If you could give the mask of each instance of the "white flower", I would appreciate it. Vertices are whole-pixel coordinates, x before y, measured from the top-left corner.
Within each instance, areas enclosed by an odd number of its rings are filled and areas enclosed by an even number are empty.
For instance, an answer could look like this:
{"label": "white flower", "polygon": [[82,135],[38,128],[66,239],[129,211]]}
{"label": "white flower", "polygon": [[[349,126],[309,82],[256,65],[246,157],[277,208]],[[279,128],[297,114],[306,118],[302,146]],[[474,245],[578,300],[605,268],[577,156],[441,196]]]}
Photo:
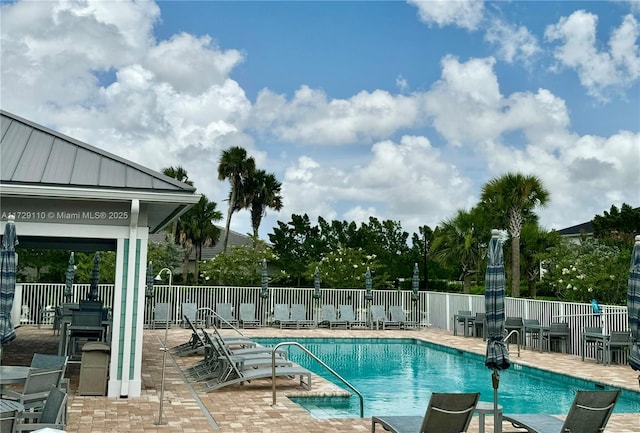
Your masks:
{"label": "white flower", "polygon": [[565,275],[569,273],[569,270],[567,268],[563,268],[562,271],[562,275]]}
{"label": "white flower", "polygon": [[569,283],[566,288],[569,289],[573,288],[572,287],[571,283],[570,285]]}
{"label": "white flower", "polygon": [[206,276],[205,279],[207,281],[211,278],[208,276]]}
{"label": "white flower", "polygon": [[358,267],[357,263],[356,265],[355,263],[353,266],[354,269],[357,269]]}
{"label": "white flower", "polygon": [[593,292],[593,288],[591,287],[589,287],[588,290],[588,292],[591,292],[589,293]]}
{"label": "white flower", "polygon": [[559,278],[558,283],[562,284],[564,282],[562,281],[564,280],[560,279]]}
{"label": "white flower", "polygon": [[585,278],[585,275],[583,274],[581,274],[576,277],[581,280]]}

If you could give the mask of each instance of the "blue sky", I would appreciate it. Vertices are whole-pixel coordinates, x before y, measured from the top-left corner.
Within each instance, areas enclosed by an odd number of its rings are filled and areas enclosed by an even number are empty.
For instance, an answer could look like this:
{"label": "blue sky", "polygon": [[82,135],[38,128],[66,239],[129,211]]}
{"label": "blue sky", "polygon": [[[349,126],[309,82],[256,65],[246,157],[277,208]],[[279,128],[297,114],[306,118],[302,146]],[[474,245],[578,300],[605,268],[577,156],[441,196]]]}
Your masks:
{"label": "blue sky", "polygon": [[[538,211],[546,228],[561,228],[586,221],[615,205],[640,203],[640,24],[640,1],[510,1],[506,2],[458,1],[251,2],[247,1],[145,2],[2,2],[0,101],[2,108],[157,170],[170,165],[184,165],[197,188],[225,212],[228,185],[215,178],[220,151],[236,144],[245,147],[263,169],[274,173],[282,181],[285,207],[280,213],[269,211],[260,233],[265,238],[277,220],[288,221],[292,213],[361,222],[370,216],[398,221],[411,233],[420,224],[434,225],[477,202],[482,184],[511,170],[539,176],[552,195],[549,207]],[[243,233],[251,230],[247,213],[233,217],[232,228]]]}

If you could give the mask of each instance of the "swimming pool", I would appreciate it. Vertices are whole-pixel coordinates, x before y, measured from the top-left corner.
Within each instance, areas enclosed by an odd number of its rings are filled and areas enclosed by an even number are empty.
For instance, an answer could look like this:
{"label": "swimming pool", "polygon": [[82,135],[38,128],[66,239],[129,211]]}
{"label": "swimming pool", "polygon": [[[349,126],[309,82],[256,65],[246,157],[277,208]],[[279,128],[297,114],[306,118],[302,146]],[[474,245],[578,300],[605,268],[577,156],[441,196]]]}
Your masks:
{"label": "swimming pool", "polygon": [[[493,391],[491,383],[491,370],[484,367],[484,356],[413,339],[301,338],[295,340],[307,348],[347,380],[364,395],[365,417],[391,415],[423,415],[432,392],[481,392],[481,401],[493,401]],[[567,413],[577,389],[599,389],[598,385],[592,382],[514,364],[511,368],[500,373],[499,402],[507,413],[550,413]],[[359,400],[356,395],[349,398],[335,397],[300,397],[291,398],[318,418],[359,417]],[[343,384],[298,348],[289,345],[289,355],[292,360],[344,388]],[[640,413],[640,393],[623,391],[614,412],[623,413]],[[292,339],[258,338],[261,344],[273,346],[282,341],[293,341]]]}

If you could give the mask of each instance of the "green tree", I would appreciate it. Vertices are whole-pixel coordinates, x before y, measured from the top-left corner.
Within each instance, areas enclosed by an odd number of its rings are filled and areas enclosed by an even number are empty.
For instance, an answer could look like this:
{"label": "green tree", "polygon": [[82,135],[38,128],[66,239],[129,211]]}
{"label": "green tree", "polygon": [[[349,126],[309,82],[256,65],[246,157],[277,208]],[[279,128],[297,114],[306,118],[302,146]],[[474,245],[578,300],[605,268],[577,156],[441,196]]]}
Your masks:
{"label": "green tree", "polygon": [[220,229],[213,223],[222,220],[222,214],[216,208],[216,203],[209,201],[205,195],[202,195],[198,203],[189,210],[185,214],[181,221],[181,232],[184,238],[180,241],[184,245],[188,245],[192,246],[196,256],[195,275],[195,282],[198,283],[199,271],[199,263],[202,258],[202,248],[212,245],[218,242],[220,235]]}
{"label": "green tree", "polygon": [[229,202],[225,228],[225,234],[223,244],[223,251],[226,253],[231,220],[233,213],[250,205],[247,200],[247,196],[240,192],[246,191],[246,186],[255,171],[255,161],[253,157],[248,157],[246,150],[240,147],[232,147],[223,151],[219,162],[218,171],[218,180],[228,180],[230,184],[230,190],[228,198]]}
{"label": "green tree", "polygon": [[555,231],[550,233],[536,223],[524,223],[521,234],[521,246],[522,266],[526,279],[530,298],[537,298],[537,286],[541,277],[541,262],[547,250],[559,244],[560,240],[560,236]]}
{"label": "green tree", "polygon": [[634,209],[630,205],[623,203],[620,209],[612,205],[609,212],[605,211],[602,215],[596,215],[592,221],[593,232],[595,237],[604,241],[622,246],[631,244],[636,234],[640,233],[640,207]]}
{"label": "green tree", "polygon": [[431,254],[435,260],[446,266],[460,264],[464,293],[470,293],[472,275],[478,274],[478,268],[488,240],[486,230],[476,230],[477,210],[467,211],[459,210],[454,218],[443,221],[435,233],[434,240],[431,246]]}
{"label": "green tree", "polygon": [[262,219],[266,214],[266,209],[270,208],[276,211],[282,210],[283,202],[281,192],[282,184],[276,179],[275,175],[271,173],[267,173],[263,170],[257,170],[249,180],[248,185],[249,185],[247,194],[250,198],[250,212],[254,238],[259,238],[259,229]]}
{"label": "green tree", "polygon": [[368,254],[361,249],[355,249],[341,246],[323,256],[320,261],[310,263],[307,268],[307,275],[312,281],[316,267],[319,269],[321,279],[323,287],[340,288],[365,288],[365,274],[368,266],[372,274],[372,278],[374,287],[388,287],[391,283],[379,272],[380,266],[375,254]]}
{"label": "green tree", "polygon": [[173,242],[173,239],[169,239],[165,242],[157,242],[149,241],[148,246],[147,259],[153,263],[153,268],[157,271],[163,268],[174,269],[178,268],[182,264],[184,257],[184,250],[178,245]]}
{"label": "green tree", "polygon": [[535,176],[529,176],[518,173],[507,173],[501,177],[493,179],[483,186],[481,196],[481,205],[489,215],[494,215],[494,222],[501,227],[507,227],[510,236],[512,257],[511,256],[511,294],[515,297],[520,297],[520,239],[522,227],[525,221],[535,222],[537,219],[532,211],[537,207],[543,207],[548,203],[550,194],[543,185],[541,180]]}
{"label": "green tree", "polygon": [[[171,166],[162,169],[162,173],[167,176],[177,180],[188,185],[193,186],[193,182],[189,178],[186,170],[181,166]],[[179,237],[178,228],[180,218],[176,218],[173,222],[171,226],[171,233],[175,243]]]}
{"label": "green tree", "polygon": [[301,286],[304,281],[308,281],[306,274],[309,262],[318,261],[322,254],[328,251],[320,236],[320,229],[316,226],[312,226],[309,218],[307,214],[301,215],[292,214],[291,219],[288,223],[278,221],[269,237],[274,252],[278,258],[278,265],[288,273],[293,279],[292,283]]}

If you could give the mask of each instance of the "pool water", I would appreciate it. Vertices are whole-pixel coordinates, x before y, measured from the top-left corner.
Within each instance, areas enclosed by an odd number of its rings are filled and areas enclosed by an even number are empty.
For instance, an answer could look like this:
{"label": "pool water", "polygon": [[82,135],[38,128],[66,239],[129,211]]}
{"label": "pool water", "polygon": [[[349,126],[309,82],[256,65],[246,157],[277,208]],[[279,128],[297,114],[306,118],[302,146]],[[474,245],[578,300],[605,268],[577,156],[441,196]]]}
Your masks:
{"label": "pool water", "polygon": [[[364,416],[407,415],[418,415],[423,416],[432,392],[481,392],[480,400],[493,402],[493,391],[491,377],[492,371],[485,367],[483,356],[412,339],[360,339],[354,338],[334,339],[302,338],[295,340],[313,353],[354,386],[364,397]],[[574,398],[575,392],[580,389],[604,389],[596,383],[522,366],[512,364],[510,369],[500,372],[498,399],[505,413],[567,413]],[[354,394],[352,397],[297,397],[292,399],[318,418],[359,417],[359,398]],[[348,388],[310,357],[294,346],[285,346],[292,361],[308,369],[343,388]],[[613,412],[624,413],[640,413],[640,394],[623,390]],[[265,345],[274,346],[281,341],[294,341],[290,339],[261,338],[255,340]]]}

